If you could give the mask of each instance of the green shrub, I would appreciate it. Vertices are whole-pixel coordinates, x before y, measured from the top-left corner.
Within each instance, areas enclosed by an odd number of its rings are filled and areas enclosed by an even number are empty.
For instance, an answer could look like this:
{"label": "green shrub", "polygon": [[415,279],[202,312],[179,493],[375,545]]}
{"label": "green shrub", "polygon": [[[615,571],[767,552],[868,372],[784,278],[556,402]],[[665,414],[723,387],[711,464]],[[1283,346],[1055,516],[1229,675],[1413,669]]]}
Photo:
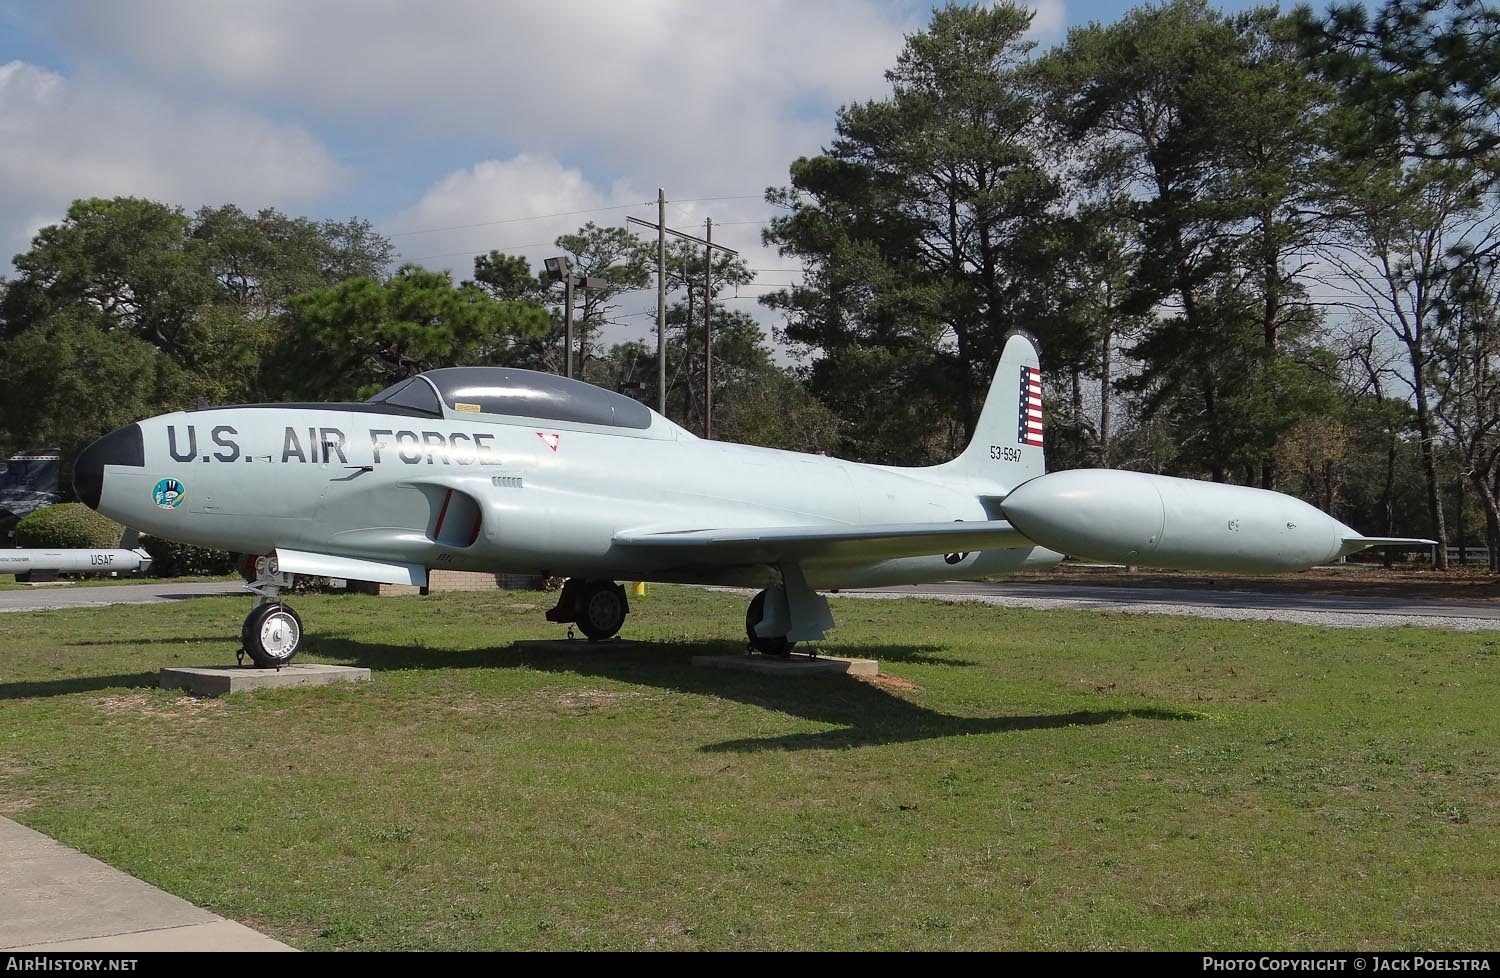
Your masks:
{"label": "green shrub", "polygon": [[228,551],[199,547],[143,534],[138,545],[153,557],[151,575],[159,577],[199,576],[216,576],[229,574],[238,570],[238,558]]}
{"label": "green shrub", "polygon": [[24,548],[106,549],[118,547],[123,533],[123,527],[81,503],[66,503],[45,507],[35,511],[20,520],[15,527],[17,543]]}
{"label": "green shrub", "polygon": [[333,588],[330,577],[322,576],[295,575],[291,594],[321,594],[344,593],[344,588]]}

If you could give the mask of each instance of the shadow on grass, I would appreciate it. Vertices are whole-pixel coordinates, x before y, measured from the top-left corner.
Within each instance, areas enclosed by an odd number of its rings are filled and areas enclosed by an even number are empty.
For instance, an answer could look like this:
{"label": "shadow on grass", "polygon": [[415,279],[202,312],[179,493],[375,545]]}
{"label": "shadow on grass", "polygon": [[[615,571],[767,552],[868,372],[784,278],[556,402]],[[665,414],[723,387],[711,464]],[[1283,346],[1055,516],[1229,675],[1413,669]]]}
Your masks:
{"label": "shadow on grass", "polygon": [[934,654],[943,647],[937,646],[913,646],[863,645],[840,648],[839,653],[850,657],[875,659],[881,662],[959,667],[970,667],[976,664],[975,661]]}
{"label": "shadow on grass", "polygon": [[[788,678],[692,667],[689,660],[696,655],[739,655],[744,644],[731,642],[593,644],[581,641],[565,647],[527,648],[525,644],[460,652],[417,648],[395,648],[330,637],[314,642],[319,657],[376,669],[517,668],[609,678],[678,693],[722,698],[837,727],[831,730],[763,738],[734,739],[700,746],[706,752],[750,752],[768,750],[837,749],[959,736],[1087,726],[1132,719],[1188,721],[1197,718],[1192,712],[1157,708],[1075,711],[1066,713],[991,717],[956,717],[913,703],[875,684],[840,675]],[[889,659],[886,649],[864,649]],[[907,648],[915,656],[926,648]],[[941,661],[914,657],[910,661]]]}
{"label": "shadow on grass", "polygon": [[[205,643],[213,643],[224,645],[231,641],[238,641],[237,637],[232,637],[225,633],[214,633],[205,635],[138,638],[125,639],[109,637],[91,641],[80,641],[61,643],[64,648],[95,648],[121,645],[164,646]],[[231,651],[230,658],[234,657]]]}
{"label": "shadow on grass", "polygon": [[[838,749],[940,738],[1097,725],[1131,719],[1188,721],[1196,718],[1193,714],[1182,711],[1156,708],[1078,711],[1068,713],[991,717],[958,717],[915,706],[895,697],[887,697],[892,701],[905,704],[906,710],[886,710],[883,716],[878,708],[872,715],[809,717],[824,722],[850,724],[835,730],[785,735],[777,737],[736,739],[702,747],[703,751],[744,753],[775,750]],[[870,684],[858,683],[867,690]]]}
{"label": "shadow on grass", "polygon": [[155,687],[157,679],[155,672],[77,677],[65,679],[0,683],[0,700],[50,697],[124,687]]}

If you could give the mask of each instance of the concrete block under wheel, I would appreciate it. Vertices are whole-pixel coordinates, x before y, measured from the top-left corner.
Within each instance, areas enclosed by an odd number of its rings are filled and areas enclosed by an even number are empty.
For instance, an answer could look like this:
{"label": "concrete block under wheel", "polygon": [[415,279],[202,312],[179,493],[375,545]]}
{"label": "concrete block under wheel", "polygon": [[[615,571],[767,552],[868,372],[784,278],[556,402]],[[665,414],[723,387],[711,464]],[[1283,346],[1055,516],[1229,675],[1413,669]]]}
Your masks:
{"label": "concrete block under wheel", "polygon": [[692,657],[691,662],[695,666],[780,676],[800,676],[824,674],[840,674],[860,676],[879,676],[878,660],[814,656],[797,652],[783,658],[752,653],[742,655],[706,655]]}
{"label": "concrete block under wheel", "polygon": [[164,689],[181,689],[197,696],[215,696],[250,690],[297,686],[324,685],[342,682],[371,682],[371,671],[367,668],[308,663],[294,663],[277,669],[250,667],[184,667],[162,668],[159,673],[159,686]]}

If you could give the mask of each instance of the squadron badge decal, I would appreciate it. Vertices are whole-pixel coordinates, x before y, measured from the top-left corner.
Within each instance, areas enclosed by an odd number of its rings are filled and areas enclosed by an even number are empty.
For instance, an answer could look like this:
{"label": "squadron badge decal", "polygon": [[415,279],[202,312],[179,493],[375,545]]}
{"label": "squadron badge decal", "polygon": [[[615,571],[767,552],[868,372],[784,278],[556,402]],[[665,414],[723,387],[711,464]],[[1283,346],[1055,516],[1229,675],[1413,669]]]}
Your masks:
{"label": "squadron badge decal", "polygon": [[184,500],[186,495],[186,488],[177,480],[168,478],[160,480],[154,487],[152,491],[153,500],[156,506],[165,510],[172,510],[178,508]]}

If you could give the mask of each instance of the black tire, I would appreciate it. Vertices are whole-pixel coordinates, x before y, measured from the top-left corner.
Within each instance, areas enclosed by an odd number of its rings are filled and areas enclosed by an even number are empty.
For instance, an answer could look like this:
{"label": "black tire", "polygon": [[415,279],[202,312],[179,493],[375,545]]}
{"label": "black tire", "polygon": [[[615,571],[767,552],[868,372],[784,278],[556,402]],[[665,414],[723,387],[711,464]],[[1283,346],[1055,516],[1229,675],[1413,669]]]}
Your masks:
{"label": "black tire", "polygon": [[291,607],[278,603],[265,603],[254,608],[246,618],[242,628],[242,647],[256,665],[262,668],[278,668],[288,664],[300,646],[302,631],[301,619]]}
{"label": "black tire", "polygon": [[618,634],[629,612],[628,602],[623,586],[611,581],[589,581],[579,590],[575,603],[574,613],[575,623],[590,641],[597,642],[608,640]]}
{"label": "black tire", "polygon": [[757,653],[776,658],[784,658],[789,657],[795,645],[784,636],[762,637],[755,634],[755,627],[763,618],[768,591],[762,590],[752,600],[746,614],[746,631],[749,644]]}

